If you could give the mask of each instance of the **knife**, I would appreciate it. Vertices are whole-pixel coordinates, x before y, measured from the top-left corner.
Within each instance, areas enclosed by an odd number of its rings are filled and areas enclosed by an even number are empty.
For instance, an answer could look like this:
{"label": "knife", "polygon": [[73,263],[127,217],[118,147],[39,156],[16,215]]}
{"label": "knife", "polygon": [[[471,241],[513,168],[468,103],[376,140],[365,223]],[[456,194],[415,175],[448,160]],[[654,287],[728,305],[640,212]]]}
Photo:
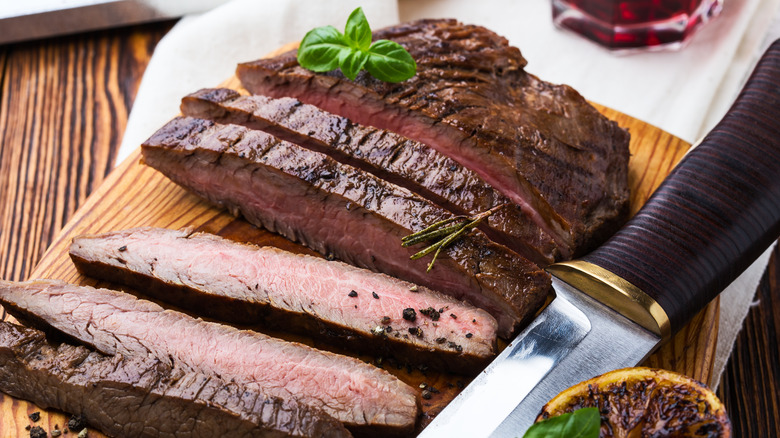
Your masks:
{"label": "knife", "polygon": [[26,0],[14,2],[0,2],[0,44],[4,44],[76,33],[176,18],[189,14],[201,12],[218,6],[228,0],[50,0]]}
{"label": "knife", "polygon": [[424,429],[420,437],[521,437],[534,420],[545,403],[567,387],[607,371],[639,364],[722,291],[780,236],[780,39],[765,52],[736,101],[718,125],[678,164],[639,212],[605,244],[581,259],[548,266],[556,297],[522,333]]}

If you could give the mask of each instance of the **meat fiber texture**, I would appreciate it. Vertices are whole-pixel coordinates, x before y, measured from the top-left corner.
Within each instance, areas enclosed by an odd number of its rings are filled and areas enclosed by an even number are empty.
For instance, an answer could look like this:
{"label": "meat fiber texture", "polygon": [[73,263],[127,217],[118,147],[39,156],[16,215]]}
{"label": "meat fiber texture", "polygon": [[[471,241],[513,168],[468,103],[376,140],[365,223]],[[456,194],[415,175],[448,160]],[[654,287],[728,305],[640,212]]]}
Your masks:
{"label": "meat fiber texture", "polygon": [[546,83],[524,71],[526,61],[517,48],[508,45],[506,39],[480,26],[465,25],[453,20],[423,20],[375,31],[373,38],[393,40],[406,48],[417,63],[417,75],[400,83],[383,83],[362,71],[354,82],[346,79],[339,71],[318,74],[298,66],[295,51],[273,58],[240,64],[236,73],[249,92],[277,97],[293,97],[362,124],[389,130],[430,146],[472,170],[518,205],[537,225],[554,238],[564,254],[578,255],[593,247],[610,234],[624,221],[628,212],[629,193],[627,180],[629,134],[615,123],[605,118],[570,87]]}
{"label": "meat fiber texture", "polygon": [[231,123],[265,131],[282,139],[325,154],[339,162],[359,168],[387,181],[403,187],[456,214],[463,215],[475,215],[500,205],[504,206],[480,224],[480,228],[492,240],[509,248],[539,265],[546,265],[561,257],[561,252],[551,237],[536,224],[515,204],[487,183],[477,174],[456,161],[425,145],[388,131],[356,124],[346,118],[325,111],[292,98],[276,99],[260,95],[242,96],[230,88],[200,90],[182,99],[181,109],[183,114],[220,123]]}
{"label": "meat fiber texture", "polygon": [[318,410],[293,401],[270,396],[236,383],[225,381],[212,374],[189,371],[158,359],[118,354],[110,356],[91,351],[85,347],[49,342],[42,332],[0,321],[0,390],[12,396],[30,401],[43,408],[52,408],[84,416],[92,426],[111,436],[128,437],[169,437],[180,436],[209,438],[227,436],[239,438],[260,437],[345,437],[352,436],[338,421]]}
{"label": "meat fiber texture", "polygon": [[415,390],[385,371],[353,358],[317,350],[298,343],[288,342],[257,333],[197,319],[121,292],[72,285],[57,281],[40,280],[26,283],[0,282],[0,303],[12,314],[22,321],[57,330],[92,347],[105,354],[154,358],[187,371],[213,375],[284,400],[293,400],[323,411],[357,431],[408,433],[413,429],[418,411]]}
{"label": "meat fiber texture", "polygon": [[431,271],[427,273],[428,260],[409,260],[420,248],[403,248],[400,243],[402,237],[453,215],[407,190],[377,178],[356,168],[341,164],[324,155],[278,139],[268,134],[233,125],[222,125],[194,118],[177,118],[166,125],[142,145],[143,161],[179,184],[257,225],[304,244],[323,254],[331,255],[348,263],[416,283],[468,302],[489,312],[498,321],[499,335],[509,336],[530,320],[542,305],[551,288],[549,276],[537,266],[504,247],[491,242],[479,230],[468,234],[443,250]]}
{"label": "meat fiber texture", "polygon": [[495,354],[497,322],[487,312],[426,288],[340,262],[311,256],[294,254],[271,247],[260,247],[238,243],[211,234],[158,228],[138,228],[129,230],[75,237],[69,254],[81,273],[115,283],[123,283],[158,299],[209,317],[238,324],[264,326],[320,338],[358,352],[378,354],[410,363],[456,372],[473,374],[485,367]]}

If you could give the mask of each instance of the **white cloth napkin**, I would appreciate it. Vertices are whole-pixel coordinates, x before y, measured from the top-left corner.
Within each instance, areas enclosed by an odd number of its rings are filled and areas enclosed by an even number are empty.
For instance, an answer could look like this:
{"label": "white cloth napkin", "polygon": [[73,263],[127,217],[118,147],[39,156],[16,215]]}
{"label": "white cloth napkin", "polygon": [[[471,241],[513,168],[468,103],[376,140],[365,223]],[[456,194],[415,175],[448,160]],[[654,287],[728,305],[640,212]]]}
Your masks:
{"label": "white cloth napkin", "polygon": [[[328,24],[342,28],[350,11],[362,5],[370,24],[375,28],[422,17],[453,17],[465,22],[483,25],[507,37],[511,43],[519,47],[529,63],[527,69],[547,81],[570,84],[588,99],[616,109],[659,127],[692,143],[710,129],[727,110],[759,56],[770,40],[780,36],[780,25],[769,26],[777,11],[780,0],[726,0],[722,14],[698,32],[687,47],[679,51],[618,56],[570,33],[556,29],[552,26],[550,0],[396,0],[346,0],[335,2],[316,0],[234,0],[207,13],[183,18],[159,44],[147,69],[132,110],[118,158],[119,163],[157,129],[178,113],[179,98],[200,88],[215,86],[232,75],[238,62],[256,59],[286,43],[300,40],[308,29]],[[768,260],[768,251],[723,293],[721,300],[721,318],[713,381],[717,384]]]}

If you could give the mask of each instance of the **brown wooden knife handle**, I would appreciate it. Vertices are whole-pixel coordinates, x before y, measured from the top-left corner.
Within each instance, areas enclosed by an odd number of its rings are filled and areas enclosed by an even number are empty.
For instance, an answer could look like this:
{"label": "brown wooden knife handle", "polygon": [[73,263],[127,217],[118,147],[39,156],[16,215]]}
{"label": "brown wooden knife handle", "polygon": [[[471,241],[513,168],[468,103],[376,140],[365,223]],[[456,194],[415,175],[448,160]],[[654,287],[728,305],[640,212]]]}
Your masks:
{"label": "brown wooden knife handle", "polygon": [[680,162],[634,218],[605,244],[583,259],[617,274],[656,300],[669,316],[673,333],[680,330],[684,324],[735,279],[773,242],[780,236],[780,39],[767,50],[731,109],[705,139]]}

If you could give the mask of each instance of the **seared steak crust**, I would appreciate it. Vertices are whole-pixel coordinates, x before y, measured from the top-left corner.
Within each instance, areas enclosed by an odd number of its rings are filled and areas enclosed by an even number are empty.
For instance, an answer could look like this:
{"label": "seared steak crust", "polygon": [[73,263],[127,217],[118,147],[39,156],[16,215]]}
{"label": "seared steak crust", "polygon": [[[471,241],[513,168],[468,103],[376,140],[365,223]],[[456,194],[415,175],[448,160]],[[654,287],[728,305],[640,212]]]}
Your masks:
{"label": "seared steak crust", "polygon": [[265,131],[280,138],[325,154],[338,161],[367,171],[380,178],[410,190],[451,212],[461,215],[475,215],[502,204],[507,205],[487,219],[480,227],[491,240],[504,245],[540,265],[552,263],[561,254],[552,238],[538,227],[520,208],[484,181],[480,176],[448,157],[420,143],[381,129],[356,124],[343,117],[332,114],[292,98],[275,99],[260,95],[242,96],[232,89],[204,89],[183,98],[181,108],[185,115],[214,121],[220,123],[231,123]]}
{"label": "seared steak crust", "polygon": [[[241,244],[209,234],[158,228],[138,228],[129,230],[75,237],[69,253],[79,271],[87,275],[116,283],[123,283],[158,299],[211,318],[247,326],[260,325],[320,338],[360,353],[372,353],[434,368],[463,373],[475,373],[484,368],[495,353],[497,323],[494,318],[484,311],[428,289],[336,261],[291,253],[274,248]],[[404,310],[410,308],[416,310],[432,308],[443,311],[435,327],[432,319],[421,314],[412,321],[403,317]],[[410,335],[410,329],[422,328],[421,336]]]}
{"label": "seared steak crust", "polygon": [[422,285],[483,308],[498,320],[500,335],[508,336],[530,319],[543,303],[550,289],[550,279],[544,271],[504,247],[490,242],[478,231],[469,234],[443,251],[430,273],[426,272],[427,260],[410,261],[409,257],[420,248],[401,248],[400,238],[452,215],[410,192],[350,166],[340,164],[326,156],[277,139],[267,134],[232,125],[219,125],[199,119],[177,118],[162,128],[142,145],[144,162],[162,172],[172,180],[255,224],[305,244],[323,254],[330,254],[351,264],[384,273]]}
{"label": "seared steak crust", "polygon": [[293,401],[270,396],[235,383],[225,381],[214,375],[183,370],[164,361],[147,357],[107,356],[82,347],[48,342],[42,332],[0,321],[0,391],[15,397],[28,400],[43,408],[53,408],[86,417],[90,425],[112,436],[155,437],[181,436],[210,438],[220,436],[243,437],[347,437],[351,435],[338,421],[317,410]]}
{"label": "seared steak crust", "polygon": [[346,79],[339,71],[317,74],[299,67],[295,52],[239,65],[237,73],[245,87],[253,93],[279,97],[290,96],[346,117],[356,122],[390,130],[428,145],[469,167],[519,205],[546,231],[558,239],[560,245],[569,245],[575,255],[594,245],[624,220],[628,210],[627,164],[628,160],[628,133],[601,115],[570,87],[546,83],[522,70],[526,63],[518,49],[508,45],[505,39],[482,27],[462,24],[454,20],[423,20],[375,31],[374,39],[393,39],[406,48],[417,62],[417,74],[411,79],[395,84],[378,81],[363,71],[354,82]]}
{"label": "seared steak crust", "polygon": [[415,390],[385,371],[354,358],[321,351],[298,343],[284,341],[254,332],[196,319],[181,313],[164,309],[154,303],[117,291],[72,285],[51,279],[20,283],[0,281],[0,305],[21,321],[55,332],[60,332],[105,354],[156,358],[187,371],[213,375],[274,397],[292,399],[325,412],[355,431],[377,435],[382,433],[407,434],[414,428],[418,410]]}

